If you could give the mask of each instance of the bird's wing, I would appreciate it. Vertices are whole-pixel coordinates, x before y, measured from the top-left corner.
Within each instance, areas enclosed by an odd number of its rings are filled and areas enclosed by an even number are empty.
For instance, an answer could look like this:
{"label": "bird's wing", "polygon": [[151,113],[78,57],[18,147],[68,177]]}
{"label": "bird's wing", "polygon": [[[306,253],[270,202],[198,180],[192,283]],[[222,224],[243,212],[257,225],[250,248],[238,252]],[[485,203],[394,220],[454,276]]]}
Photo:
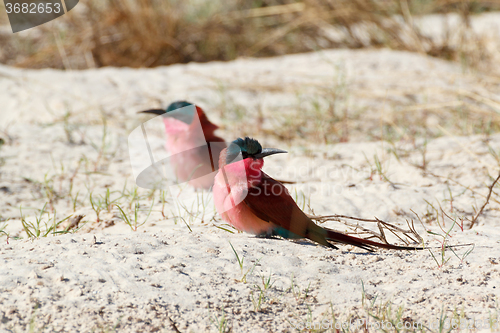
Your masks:
{"label": "bird's wing", "polygon": [[260,185],[248,188],[248,194],[244,201],[256,216],[265,221],[270,222],[298,236],[310,239],[320,244],[327,246],[337,248],[327,241],[330,241],[353,245],[364,249],[368,251],[373,251],[373,247],[401,250],[423,249],[419,247],[406,247],[380,243],[347,235],[330,229],[323,228],[315,224],[297,205],[286,189],[284,185],[262,172],[262,179]]}
{"label": "bird's wing", "polygon": [[314,224],[301,210],[295,202],[284,185],[270,177],[263,172],[260,184],[248,189],[248,193],[244,201],[245,203],[257,217],[265,221],[270,222],[300,237],[309,238],[324,245],[328,245],[327,242],[311,235],[313,231],[317,232],[319,227]]}

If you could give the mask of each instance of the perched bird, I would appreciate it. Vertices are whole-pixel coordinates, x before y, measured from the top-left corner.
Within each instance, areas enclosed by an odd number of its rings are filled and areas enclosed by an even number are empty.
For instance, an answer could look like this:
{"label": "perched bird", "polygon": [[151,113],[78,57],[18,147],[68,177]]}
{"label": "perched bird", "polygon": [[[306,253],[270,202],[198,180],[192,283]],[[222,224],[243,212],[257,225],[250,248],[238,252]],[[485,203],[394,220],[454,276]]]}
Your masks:
{"label": "perched bird", "polygon": [[[219,127],[209,121],[203,109],[191,103],[184,101],[172,102],[166,109],[151,109],[138,112],[158,115],[162,115],[165,127],[166,139],[166,150],[171,154],[169,162],[170,162],[178,179],[183,182],[188,181],[190,185],[196,188],[202,188],[207,189],[211,188],[214,182],[215,171],[219,169],[219,160],[220,152],[228,146],[225,141],[214,133]],[[287,184],[293,184],[294,182],[280,180],[280,182]],[[193,116],[196,111],[197,117]]]}
{"label": "perched bird", "polygon": [[353,245],[371,252],[377,247],[386,249],[409,250],[419,248],[390,245],[350,236],[316,225],[297,205],[283,184],[273,179],[261,170],[264,163],[263,158],[270,155],[287,152],[279,149],[269,148],[263,149],[259,142],[251,138],[246,137],[245,139],[239,138],[231,143],[228,147],[221,152],[219,162],[220,168],[215,178],[213,192],[216,209],[223,219],[237,229],[260,236],[270,237],[275,236],[294,239],[301,238],[307,238],[322,245],[337,249],[331,242],[335,242]]}
{"label": "perched bird", "polygon": [[184,101],[177,101],[169,105],[166,110],[160,109],[152,109],[139,112],[158,115],[162,115],[165,128],[166,138],[166,148],[170,155],[170,162],[178,179],[183,182],[188,181],[190,185],[196,188],[202,188],[206,189],[210,188],[213,184],[215,172],[218,168],[218,158],[222,149],[227,146],[224,140],[213,133],[219,127],[209,121],[203,110],[199,107],[191,103]]}

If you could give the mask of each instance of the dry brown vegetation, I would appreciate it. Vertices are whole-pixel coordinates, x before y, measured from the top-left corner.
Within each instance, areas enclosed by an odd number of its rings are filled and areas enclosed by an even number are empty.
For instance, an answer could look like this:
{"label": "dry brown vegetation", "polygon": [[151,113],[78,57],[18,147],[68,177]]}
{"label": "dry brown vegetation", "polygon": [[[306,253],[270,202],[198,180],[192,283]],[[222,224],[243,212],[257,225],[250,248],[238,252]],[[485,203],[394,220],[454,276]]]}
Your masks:
{"label": "dry brown vegetation", "polygon": [[[283,0],[244,1],[236,0],[229,4],[211,1],[110,0],[106,1],[84,0],[69,14],[53,22],[25,32],[13,35],[9,33],[0,34],[0,63],[22,67],[35,68],[51,67],[55,68],[78,69],[107,66],[152,67],[194,61],[229,60],[244,56],[271,56],[340,47],[356,48],[381,46],[424,53],[447,59],[465,61],[471,66],[487,68],[488,55],[481,39],[468,29],[470,14],[500,8],[500,1],[438,0],[305,0],[298,2]],[[464,27],[458,44],[449,42],[448,32],[438,41],[420,32],[413,23],[414,15],[459,12]]]}
{"label": "dry brown vegetation", "polygon": [[[300,1],[274,0],[251,1],[235,0],[228,5],[218,1],[202,1],[112,0],[106,1],[84,0],[69,14],[48,24],[16,34],[0,33],[0,63],[21,67],[81,69],[108,66],[150,67],[195,61],[229,60],[244,56],[261,57],[334,48],[386,47],[420,53],[460,62],[464,71],[475,69],[497,76],[487,79],[477,77],[477,86],[495,92],[498,81],[498,54],[494,55],[486,40],[472,29],[471,18],[476,13],[500,9],[500,1],[438,0],[307,0]],[[327,143],[367,140],[385,140],[392,142],[420,137],[428,139],[443,135],[466,135],[494,133],[500,131],[498,102],[489,96],[473,91],[457,90],[428,92],[426,87],[409,90],[403,86],[375,95],[372,90],[344,84],[340,70],[338,79],[333,82],[319,82],[306,92],[303,83],[285,87],[281,84],[223,83],[243,90],[293,92],[298,99],[297,106],[271,110],[265,114],[259,107],[253,112],[233,99],[220,82],[220,105],[212,105],[213,112],[219,112],[223,128],[232,128],[231,135],[250,135],[245,124],[258,114],[257,129],[252,129],[252,134],[268,135],[280,141],[305,141]],[[431,13],[458,15],[462,23],[457,31],[443,30],[441,36],[430,36],[418,29],[418,16]],[[383,102],[378,107],[367,109],[347,103],[360,98],[372,98]],[[430,96],[423,102],[414,100],[413,95]],[[391,96],[402,97],[391,102]]]}

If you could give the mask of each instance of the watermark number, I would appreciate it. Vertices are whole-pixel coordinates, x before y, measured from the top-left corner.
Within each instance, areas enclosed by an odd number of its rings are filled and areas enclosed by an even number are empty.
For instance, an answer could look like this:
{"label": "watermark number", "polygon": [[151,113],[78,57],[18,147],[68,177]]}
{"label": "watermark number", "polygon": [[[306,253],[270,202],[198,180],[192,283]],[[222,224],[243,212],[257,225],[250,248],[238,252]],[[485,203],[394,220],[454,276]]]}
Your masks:
{"label": "watermark number", "polygon": [[57,3],[37,3],[39,4],[33,3],[5,3],[7,14],[14,13],[18,14],[19,13],[25,13],[36,14],[45,13],[49,14],[53,12],[57,14],[62,11],[61,4]]}

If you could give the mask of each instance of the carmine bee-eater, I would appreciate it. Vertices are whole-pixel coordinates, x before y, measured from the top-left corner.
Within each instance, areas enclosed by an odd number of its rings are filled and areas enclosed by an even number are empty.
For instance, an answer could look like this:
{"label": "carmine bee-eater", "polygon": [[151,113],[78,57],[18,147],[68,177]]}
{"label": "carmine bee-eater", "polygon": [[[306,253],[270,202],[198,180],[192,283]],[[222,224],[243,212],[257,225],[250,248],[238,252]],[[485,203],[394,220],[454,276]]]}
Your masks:
{"label": "carmine bee-eater", "polygon": [[166,149],[171,154],[169,163],[170,162],[178,179],[183,182],[188,180],[190,185],[196,188],[210,188],[213,184],[215,172],[218,168],[218,158],[222,149],[226,147],[224,140],[213,133],[219,127],[210,122],[203,110],[199,107],[185,101],[179,101],[170,104],[166,110],[162,109],[153,109],[142,111],[140,113],[148,113],[163,116],[163,122],[165,127],[166,141]]}
{"label": "carmine bee-eater", "polygon": [[[226,142],[221,138],[214,134],[214,131],[220,127],[209,121],[204,111],[199,107],[191,103],[184,101],[177,101],[169,105],[166,110],[160,109],[152,109],[139,112],[158,115],[162,115],[165,128],[166,138],[166,150],[171,154],[169,161],[172,166],[177,177],[182,182],[189,181],[190,185],[196,188],[201,188],[208,189],[213,186],[215,173],[218,169],[220,152],[227,146]],[[279,180],[286,184],[292,184],[295,182]],[[193,117],[196,111],[197,117]]]}
{"label": "carmine bee-eater", "polygon": [[263,158],[270,155],[287,152],[279,149],[269,148],[263,149],[259,142],[251,138],[246,137],[245,139],[237,139],[221,152],[219,162],[220,168],[215,178],[213,192],[216,209],[223,219],[237,229],[243,231],[265,237],[279,236],[292,239],[307,238],[322,245],[337,249],[333,242],[348,244],[356,246],[371,252],[376,247],[388,249],[404,250],[421,249],[416,247],[406,247],[380,243],[347,235],[316,225],[297,205],[283,184],[273,179],[261,170],[264,163]]}

